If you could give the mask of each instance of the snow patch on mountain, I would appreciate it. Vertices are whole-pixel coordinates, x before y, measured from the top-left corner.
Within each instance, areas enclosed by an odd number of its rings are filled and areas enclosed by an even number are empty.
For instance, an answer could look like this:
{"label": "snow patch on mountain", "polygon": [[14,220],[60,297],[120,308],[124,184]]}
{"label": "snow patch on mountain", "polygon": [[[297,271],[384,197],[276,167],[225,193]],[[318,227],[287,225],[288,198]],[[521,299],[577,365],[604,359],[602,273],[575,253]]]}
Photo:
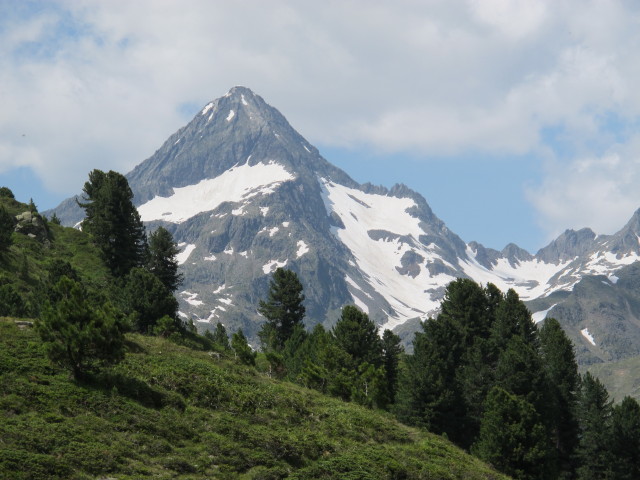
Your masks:
{"label": "snow patch on mountain", "polygon": [[297,242],[297,245],[298,249],[296,254],[296,258],[300,258],[301,257],[305,254],[309,252],[309,246],[302,240],[301,240]]}
{"label": "snow patch on mountain", "polygon": [[184,300],[188,303],[193,306],[197,306],[204,305],[202,301],[197,299],[198,295],[198,293],[193,293],[185,290],[181,292],[181,295]]}
{"label": "snow patch on mountain", "polygon": [[569,261],[557,264],[543,262],[537,259],[524,261],[518,261],[513,264],[506,258],[498,259],[491,270],[487,269],[477,261],[476,256],[477,252],[467,246],[467,259],[460,259],[459,264],[466,275],[483,284],[490,282],[496,285],[500,290],[505,291],[511,288],[517,292],[521,299],[528,300],[544,296],[560,288],[551,285],[550,280],[569,265]]}
{"label": "snow patch on mountain", "polygon": [[545,310],[536,312],[532,314],[532,318],[534,322],[534,323],[538,323],[546,319],[548,312],[552,310],[557,304],[557,303],[552,305],[552,306]]}
{"label": "snow patch on mountain", "polygon": [[194,185],[173,188],[174,194],[168,197],[157,196],[139,207],[138,210],[143,221],[162,220],[178,224],[200,213],[213,210],[224,202],[239,202],[261,194],[271,194],[279,184],[294,178],[283,166],[275,162],[252,165],[245,164],[231,168],[213,179],[205,179]]}
{"label": "snow patch on mountain", "polygon": [[210,110],[214,107],[214,102],[210,102],[205,106],[201,112],[201,115],[204,116]]}
{"label": "snow patch on mountain", "polygon": [[640,259],[639,255],[633,252],[623,256],[607,251],[603,252],[597,252],[592,254],[585,268],[585,273],[596,275],[605,275],[618,268],[634,263]]}
{"label": "snow patch on mountain", "polygon": [[176,259],[179,265],[181,265],[185,263],[193,251],[196,247],[196,245],[192,244],[190,244],[185,246],[183,250],[176,255]]}
{"label": "snow patch on mountain", "polygon": [[[389,304],[394,311],[388,313],[389,319],[381,328],[393,328],[409,319],[418,317],[423,318],[437,309],[440,301],[429,293],[440,289],[456,278],[443,273],[431,275],[426,268],[420,268],[414,277],[400,273],[402,256],[410,250],[428,260],[443,260],[431,248],[420,243],[418,238],[426,233],[420,228],[420,220],[406,211],[416,206],[414,199],[375,194],[370,194],[322,179],[320,179],[325,205],[329,214],[335,213],[340,219],[345,228],[332,227],[332,231],[351,252],[363,277]],[[371,235],[371,232],[385,232],[381,235]]]}
{"label": "snow patch on mountain", "polygon": [[285,260],[281,262],[277,260],[271,260],[262,267],[264,274],[268,274],[274,272],[277,268],[281,268],[285,266],[289,260]]}
{"label": "snow patch on mountain", "polygon": [[596,344],[594,338],[590,332],[589,333],[588,328],[585,328],[581,330],[581,333],[585,339],[586,338],[592,345],[596,346]]}

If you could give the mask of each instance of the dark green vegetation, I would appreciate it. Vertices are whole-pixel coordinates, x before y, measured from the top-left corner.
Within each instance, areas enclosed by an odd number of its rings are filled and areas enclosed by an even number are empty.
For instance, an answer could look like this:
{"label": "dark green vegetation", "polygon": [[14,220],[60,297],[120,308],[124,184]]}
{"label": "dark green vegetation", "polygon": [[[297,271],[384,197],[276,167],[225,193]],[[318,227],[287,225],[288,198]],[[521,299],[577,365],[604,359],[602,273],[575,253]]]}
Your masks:
{"label": "dark green vegetation", "polygon": [[25,479],[70,478],[172,478],[195,479],[214,478],[437,479],[446,478],[477,479],[504,478],[440,437],[396,423],[389,415],[334,399],[292,384],[271,379],[254,368],[241,365],[229,351],[207,352],[182,347],[162,338],[130,334],[126,338],[127,354],[122,362],[80,382],[73,381],[65,370],[52,366],[34,329],[20,329],[11,319],[3,319],[0,324],[0,478]]}
{"label": "dark green vegetation", "polygon": [[629,478],[625,472],[636,472],[640,467],[635,448],[623,449],[619,445],[637,442],[640,437],[640,408],[635,400],[627,397],[619,407],[613,408],[603,385],[589,374],[580,378],[571,342],[555,319],[547,319],[539,330],[532,321],[530,314],[513,289],[504,294],[491,284],[484,288],[470,280],[459,279],[448,285],[440,316],[424,323],[422,332],[415,335],[413,355],[407,357],[399,385],[395,410],[402,421],[446,435],[455,442],[514,478],[531,479],[570,478],[586,479]]}

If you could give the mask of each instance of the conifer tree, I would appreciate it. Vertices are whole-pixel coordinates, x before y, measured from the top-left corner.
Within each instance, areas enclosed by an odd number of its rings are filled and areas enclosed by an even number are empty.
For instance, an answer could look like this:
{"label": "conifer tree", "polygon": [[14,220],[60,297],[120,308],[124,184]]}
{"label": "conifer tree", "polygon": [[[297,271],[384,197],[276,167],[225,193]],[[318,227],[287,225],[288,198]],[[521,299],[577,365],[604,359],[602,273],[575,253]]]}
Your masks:
{"label": "conifer tree", "polygon": [[255,365],[255,359],[257,355],[257,352],[254,352],[248,344],[247,340],[242,330],[240,328],[237,332],[232,335],[231,345],[237,357],[243,364],[248,365]]}
{"label": "conifer tree", "polygon": [[577,445],[577,427],[576,409],[580,380],[573,345],[556,319],[547,317],[539,331],[541,359],[548,379],[547,386],[550,400],[549,421],[552,431],[552,438],[558,453],[559,468],[567,477],[571,477],[575,469],[574,452]]}
{"label": "conifer tree", "polygon": [[385,374],[386,394],[386,401],[387,405],[395,403],[395,398],[398,387],[400,357],[404,350],[402,346],[400,337],[390,330],[385,329],[382,339],[382,357]]}
{"label": "conifer tree", "polygon": [[406,368],[401,372],[401,379],[396,399],[396,408],[399,419],[406,423],[426,428],[435,433],[446,433],[449,439],[457,443],[468,442],[474,440],[464,436],[467,423],[466,410],[456,375],[458,355],[456,353],[461,337],[458,330],[454,328],[448,322],[430,319],[422,323],[422,331],[415,334],[413,345],[413,354],[407,357],[405,361]]}
{"label": "conifer tree", "polygon": [[483,417],[478,439],[471,449],[473,453],[498,469],[516,479],[537,479],[544,480],[552,477],[548,469],[549,450],[545,427],[535,408],[523,398],[513,394],[499,387],[494,387],[489,393],[485,402],[485,413]]}
{"label": "conifer tree", "polygon": [[228,335],[226,329],[222,323],[217,322],[215,331],[212,335],[212,340],[216,345],[228,351],[231,347],[230,347]]}
{"label": "conifer tree", "polygon": [[53,362],[70,369],[75,379],[81,379],[86,373],[101,366],[118,362],[124,357],[124,333],[127,325],[109,304],[98,306],[90,304],[87,300],[87,295],[81,285],[63,276],[55,287],[59,299],[55,304],[47,306],[35,326],[43,341],[49,357]]}
{"label": "conifer tree", "polygon": [[611,449],[613,453],[613,462],[614,478],[622,480],[640,479],[640,406],[636,400],[627,396],[623,400],[620,404],[613,407],[612,418],[612,440]]}
{"label": "conifer tree", "polygon": [[578,463],[577,476],[578,480],[598,480],[614,478],[612,461],[613,457],[611,450],[611,425],[612,403],[609,399],[607,390],[599,380],[588,372],[582,377],[581,388],[577,407],[579,426],[579,441],[576,453]]}
{"label": "conifer tree", "polygon": [[350,355],[353,360],[355,369],[364,362],[379,368],[382,364],[382,344],[378,335],[378,330],[376,325],[369,319],[368,315],[363,312],[356,307],[351,305],[347,305],[342,309],[341,316],[332,331],[334,337],[338,346]]}
{"label": "conifer tree", "polygon": [[532,320],[530,312],[513,289],[509,289],[505,296],[503,301],[498,305],[495,311],[495,320],[492,325],[491,330],[491,340],[494,350],[498,352],[503,351],[512,337],[519,336],[527,343],[531,345],[535,349],[537,349],[538,342],[536,326]]}
{"label": "conifer tree", "polygon": [[149,237],[149,257],[147,263],[147,267],[151,273],[157,276],[169,291],[175,292],[183,279],[182,274],[178,273],[178,262],[175,256],[180,252],[170,232],[162,227],[158,227]]}
{"label": "conifer tree", "polygon": [[295,327],[302,324],[305,313],[303,287],[294,271],[288,269],[278,268],[274,273],[270,283],[267,301],[260,301],[258,311],[267,320],[260,332],[259,336],[266,350],[280,351],[293,332]]}
{"label": "conifer tree", "polygon": [[177,323],[176,317],[178,308],[178,304],[175,298],[156,276],[142,268],[133,268],[122,281],[123,283],[121,298],[122,307],[125,313],[134,315],[135,329],[142,333],[152,333],[157,323],[162,317],[167,316],[171,318]]}
{"label": "conifer tree", "polygon": [[85,209],[86,217],[82,225],[83,230],[91,235],[100,249],[106,264],[114,276],[123,278],[132,268],[143,266],[147,249],[145,230],[139,215],[132,202],[133,194],[125,177],[117,172],[111,171],[105,173],[99,170],[93,170],[89,175],[89,179],[84,186],[84,203],[78,202],[80,206]]}

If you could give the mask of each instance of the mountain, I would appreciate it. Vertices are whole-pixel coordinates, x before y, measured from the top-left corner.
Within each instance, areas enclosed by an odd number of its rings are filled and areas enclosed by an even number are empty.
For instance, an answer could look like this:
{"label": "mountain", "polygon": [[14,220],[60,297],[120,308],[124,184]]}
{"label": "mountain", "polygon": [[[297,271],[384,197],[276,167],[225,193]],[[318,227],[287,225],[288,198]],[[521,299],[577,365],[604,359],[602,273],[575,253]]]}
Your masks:
{"label": "mountain", "polygon": [[[353,302],[384,328],[394,328],[410,340],[420,320],[436,314],[446,285],[457,277],[468,277],[482,283],[492,282],[502,290],[515,289],[540,321],[547,312],[560,312],[559,307],[587,277],[599,276],[614,286],[618,270],[640,259],[640,210],[626,226],[613,236],[599,236],[590,230],[568,230],[534,255],[510,243],[501,252],[473,242],[466,244],[435,215],[423,197],[403,184],[390,188],[357,183],[330,163],[288,123],[283,115],[246,87],[234,87],[224,96],[205,105],[191,122],[176,132],[153,155],[127,174],[141,216],[150,230],[161,224],[170,231],[183,250],[179,258],[185,278],[180,294],[181,314],[205,329],[221,320],[231,331],[241,327],[254,343],[261,320],[255,306],[266,296],[270,275],[280,265],[297,271],[305,288],[308,327],[318,323],[333,325],[342,306]],[[78,224],[83,213],[72,198],[54,210],[66,225]],[[588,337],[580,335],[579,342],[590,342]],[[588,321],[583,317],[576,326]]]}

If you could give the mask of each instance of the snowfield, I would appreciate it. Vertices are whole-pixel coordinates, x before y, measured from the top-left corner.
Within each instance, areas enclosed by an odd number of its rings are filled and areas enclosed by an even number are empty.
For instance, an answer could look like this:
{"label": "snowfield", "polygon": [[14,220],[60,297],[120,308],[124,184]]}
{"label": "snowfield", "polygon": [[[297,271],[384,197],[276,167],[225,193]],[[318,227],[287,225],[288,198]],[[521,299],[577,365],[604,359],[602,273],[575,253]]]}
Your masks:
{"label": "snowfield", "polygon": [[184,187],[177,187],[173,189],[173,195],[166,197],[157,196],[139,207],[138,210],[143,221],[162,220],[174,223],[180,223],[200,213],[213,210],[224,202],[240,202],[245,201],[257,195],[272,193],[277,186],[294,178],[281,164],[271,162],[267,164],[261,163],[252,166],[245,164],[231,168],[215,178],[203,180],[197,184]]}

